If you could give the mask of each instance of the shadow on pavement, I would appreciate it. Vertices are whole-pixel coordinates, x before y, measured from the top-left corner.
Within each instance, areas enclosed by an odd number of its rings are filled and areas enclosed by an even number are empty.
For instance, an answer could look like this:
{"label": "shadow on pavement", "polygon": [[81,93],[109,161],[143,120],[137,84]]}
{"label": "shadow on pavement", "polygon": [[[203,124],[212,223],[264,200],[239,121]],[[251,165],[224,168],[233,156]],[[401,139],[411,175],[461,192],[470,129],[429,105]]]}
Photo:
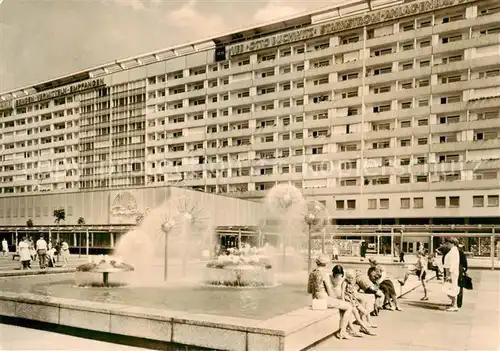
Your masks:
{"label": "shadow on pavement", "polygon": [[444,309],[448,305],[441,303],[436,303],[425,301],[405,301],[404,304],[414,307],[432,310],[440,310]]}

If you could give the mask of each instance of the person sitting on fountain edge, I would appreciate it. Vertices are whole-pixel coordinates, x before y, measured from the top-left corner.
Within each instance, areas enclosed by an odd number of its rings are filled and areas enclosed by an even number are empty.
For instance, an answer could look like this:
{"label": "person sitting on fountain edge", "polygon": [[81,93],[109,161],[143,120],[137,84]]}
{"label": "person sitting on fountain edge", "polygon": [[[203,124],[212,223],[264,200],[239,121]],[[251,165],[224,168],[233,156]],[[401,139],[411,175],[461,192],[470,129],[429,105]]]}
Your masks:
{"label": "person sitting on fountain edge", "polygon": [[335,308],[339,309],[340,315],[340,329],[334,334],[340,339],[351,339],[351,336],[347,332],[347,326],[351,323],[353,308],[351,304],[343,300],[340,286],[336,289],[333,288],[331,281],[330,275],[327,269],[329,258],[325,256],[321,256],[316,259],[317,268],[311,271],[308,282],[308,293],[312,294],[313,302],[312,309],[318,309]]}

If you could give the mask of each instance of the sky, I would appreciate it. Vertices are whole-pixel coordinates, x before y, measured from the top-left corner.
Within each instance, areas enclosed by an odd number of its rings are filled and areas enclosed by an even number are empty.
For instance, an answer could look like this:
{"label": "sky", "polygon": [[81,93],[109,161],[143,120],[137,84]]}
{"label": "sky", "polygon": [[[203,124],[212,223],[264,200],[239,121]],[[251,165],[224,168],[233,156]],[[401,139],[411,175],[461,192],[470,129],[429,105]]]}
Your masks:
{"label": "sky", "polygon": [[278,19],[307,11],[332,5],[336,0],[68,0],[0,0],[0,92],[4,92],[102,64],[183,43],[197,40],[245,27]]}

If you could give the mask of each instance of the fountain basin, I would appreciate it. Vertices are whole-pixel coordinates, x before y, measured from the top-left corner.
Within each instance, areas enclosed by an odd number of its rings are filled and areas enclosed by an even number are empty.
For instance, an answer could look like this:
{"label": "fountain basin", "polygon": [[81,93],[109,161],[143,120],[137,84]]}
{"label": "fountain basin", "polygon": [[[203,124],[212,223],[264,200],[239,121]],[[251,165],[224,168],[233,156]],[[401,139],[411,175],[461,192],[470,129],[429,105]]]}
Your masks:
{"label": "fountain basin", "polygon": [[205,275],[205,283],[209,285],[233,287],[267,287],[276,285],[274,274],[274,271],[266,266],[244,265],[229,265],[221,267],[207,267]]}

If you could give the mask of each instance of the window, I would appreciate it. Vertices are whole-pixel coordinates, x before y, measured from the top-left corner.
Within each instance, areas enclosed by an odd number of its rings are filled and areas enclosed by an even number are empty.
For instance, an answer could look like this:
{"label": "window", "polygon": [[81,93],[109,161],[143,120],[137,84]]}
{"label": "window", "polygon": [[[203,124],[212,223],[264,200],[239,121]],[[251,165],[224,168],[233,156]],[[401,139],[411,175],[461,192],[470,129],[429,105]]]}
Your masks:
{"label": "window", "polygon": [[420,41],[419,46],[420,44],[420,48],[429,47],[431,45],[431,41],[429,40],[422,40],[424,41]]}
{"label": "window", "polygon": [[446,206],[446,197],[437,197],[435,198],[436,202],[436,207],[439,208],[445,208]]}
{"label": "window", "polygon": [[499,207],[499,196],[497,195],[488,195],[488,207]]}
{"label": "window", "polygon": [[456,82],[460,82],[461,80],[461,76],[459,75],[452,75],[454,76],[450,76],[442,77],[441,79],[441,83],[444,84],[452,83]]}
{"label": "window", "polygon": [[406,101],[401,103],[401,108],[404,109],[408,109],[412,107],[412,102],[410,101]]}
{"label": "window", "polygon": [[401,209],[409,209],[410,207],[410,198],[401,198]]}
{"label": "window", "polygon": [[442,96],[440,100],[441,104],[447,104],[456,103],[461,101],[461,96],[459,95],[452,95],[454,96],[443,97]]}
{"label": "window", "polygon": [[401,121],[401,128],[410,128],[411,126],[411,120],[409,121]]}
{"label": "window", "polygon": [[441,38],[441,42],[444,44],[458,41],[462,40],[462,34],[457,34],[459,35],[454,35],[447,37]]}
{"label": "window", "polygon": [[409,184],[410,182],[410,176],[402,176],[400,177],[399,178],[399,183],[402,184]]}
{"label": "window", "polygon": [[368,199],[368,209],[377,209],[377,199]]}
{"label": "window", "polygon": [[421,107],[425,107],[429,105],[429,100],[427,99],[420,99],[418,102],[418,106]]}
{"label": "window", "polygon": [[407,158],[401,158],[400,163],[401,166],[409,165],[410,163],[410,159],[409,157]]}
{"label": "window", "polygon": [[404,51],[413,50],[414,48],[413,42],[410,42],[402,44],[402,50]]}
{"label": "window", "polygon": [[413,88],[413,82],[406,82],[401,84],[401,88],[404,90],[411,89]]}
{"label": "window", "polygon": [[386,67],[375,69],[374,69],[373,73],[374,75],[378,75],[390,73],[392,72],[392,66],[388,66],[390,67]]}
{"label": "window", "polygon": [[414,200],[414,206],[412,207],[417,208],[423,208],[423,197],[416,197],[412,200]]}
{"label": "window", "polygon": [[389,207],[389,199],[387,198],[383,199],[380,199],[380,208],[383,209],[388,209]]}
{"label": "window", "polygon": [[473,207],[484,207],[484,196],[480,195],[482,196],[473,196]]}
{"label": "window", "polygon": [[400,142],[400,146],[403,147],[407,147],[411,146],[411,140],[409,139],[402,139]]}
{"label": "window", "polygon": [[427,79],[422,79],[424,80],[419,80],[418,85],[420,87],[424,87],[429,86],[429,80]]}
{"label": "window", "polygon": [[375,87],[374,90],[374,94],[385,93],[390,92],[391,88],[390,86],[384,86],[380,87]]}
{"label": "window", "polygon": [[491,70],[480,72],[479,73],[479,77],[480,79],[483,78],[495,77],[500,75],[500,69],[495,69],[497,70]]}
{"label": "window", "polygon": [[356,200],[347,200],[347,209],[352,210],[354,210],[356,207]]}
{"label": "window", "polygon": [[336,209],[339,210],[343,210],[344,208],[344,200],[336,200]]}
{"label": "window", "polygon": [[372,56],[382,56],[392,54],[392,48],[383,48],[374,51]]}
{"label": "window", "polygon": [[455,208],[456,208],[460,206],[460,197],[458,196],[453,196],[449,197],[449,206]]}
{"label": "window", "polygon": [[428,124],[428,119],[419,119],[417,123],[418,126],[427,126]]}

